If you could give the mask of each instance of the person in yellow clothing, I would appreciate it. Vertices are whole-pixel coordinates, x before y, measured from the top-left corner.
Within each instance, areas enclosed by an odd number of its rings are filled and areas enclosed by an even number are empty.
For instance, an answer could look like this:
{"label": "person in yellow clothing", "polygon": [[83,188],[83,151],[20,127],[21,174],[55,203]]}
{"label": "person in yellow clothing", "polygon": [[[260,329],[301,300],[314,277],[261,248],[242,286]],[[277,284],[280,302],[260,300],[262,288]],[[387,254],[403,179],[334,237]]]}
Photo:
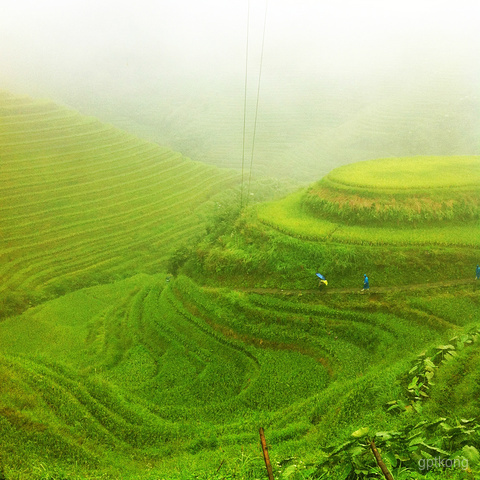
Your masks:
{"label": "person in yellow clothing", "polygon": [[322,274],[318,273],[316,275],[319,279],[319,288],[321,289],[327,286],[328,285],[328,281],[326,279]]}

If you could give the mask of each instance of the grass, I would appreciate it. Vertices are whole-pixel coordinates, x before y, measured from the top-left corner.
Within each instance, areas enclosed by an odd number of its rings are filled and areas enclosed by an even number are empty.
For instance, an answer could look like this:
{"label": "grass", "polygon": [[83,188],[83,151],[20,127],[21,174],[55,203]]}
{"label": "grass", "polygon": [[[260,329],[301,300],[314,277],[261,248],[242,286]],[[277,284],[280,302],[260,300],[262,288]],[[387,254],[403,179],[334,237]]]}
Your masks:
{"label": "grass", "polygon": [[[184,272],[205,284],[235,286],[306,290],[318,288],[318,281],[314,273],[319,272],[325,274],[332,288],[347,287],[357,290],[362,288],[364,273],[368,273],[372,287],[390,287],[437,282],[462,281],[474,277],[475,266],[478,262],[476,249],[465,244],[458,245],[446,243],[414,243],[414,239],[408,236],[408,229],[397,234],[405,243],[389,243],[385,231],[378,230],[378,235],[385,235],[378,244],[369,241],[366,237],[368,232],[354,229],[365,236],[365,240],[357,243],[348,242],[345,238],[311,237],[301,231],[303,226],[317,236],[325,222],[313,220],[309,223],[301,218],[296,226],[292,215],[292,231],[278,224],[290,221],[280,214],[284,200],[278,202],[261,205],[249,212],[245,212],[233,228],[211,242],[206,242],[193,248],[194,259],[186,263]],[[476,234],[475,228],[465,228],[464,232],[473,238]],[[285,201],[295,201],[292,194]],[[271,215],[266,216],[272,205]]]}
{"label": "grass", "polygon": [[[122,468],[126,478],[154,478],[185,478],[204,471],[209,478],[223,460],[225,473],[239,471],[241,456],[253,451],[246,479],[262,473],[261,453],[256,448],[258,426],[265,426],[273,455],[280,460],[303,451],[307,459],[322,444],[368,422],[379,428],[389,421],[381,406],[397,394],[396,380],[407,367],[406,362],[425,346],[443,342],[446,336],[472,322],[468,316],[477,306],[478,296],[458,289],[449,296],[467,315],[456,319],[442,316],[432,306],[432,297],[399,294],[387,299],[324,297],[323,302],[317,295],[282,298],[199,286],[184,276],[166,283],[164,275],[151,276],[143,274],[118,282],[70,293],[0,323],[2,346],[0,373],[4,387],[0,399],[2,407],[2,465],[9,478],[42,478],[60,471],[68,478],[114,477]],[[439,309],[448,299],[444,294],[433,297]],[[39,471],[40,451],[45,472]]]}
{"label": "grass", "polygon": [[258,207],[258,218],[261,222],[286,234],[311,241],[331,241],[350,244],[385,245],[436,245],[443,246],[452,245],[477,247],[479,243],[476,225],[446,225],[418,226],[414,228],[386,226],[367,225],[359,226],[332,220],[328,218],[318,218],[310,214],[303,208],[302,201],[306,191],[300,190],[279,201],[264,204]]}
{"label": "grass", "polygon": [[458,156],[441,157],[437,156],[415,156],[417,157],[390,158],[365,161],[339,167],[331,171],[326,177],[328,183],[337,184],[355,191],[359,189],[370,191],[390,192],[420,190],[424,192],[438,189],[465,188],[469,187],[478,188],[480,184],[480,165],[478,157]]}

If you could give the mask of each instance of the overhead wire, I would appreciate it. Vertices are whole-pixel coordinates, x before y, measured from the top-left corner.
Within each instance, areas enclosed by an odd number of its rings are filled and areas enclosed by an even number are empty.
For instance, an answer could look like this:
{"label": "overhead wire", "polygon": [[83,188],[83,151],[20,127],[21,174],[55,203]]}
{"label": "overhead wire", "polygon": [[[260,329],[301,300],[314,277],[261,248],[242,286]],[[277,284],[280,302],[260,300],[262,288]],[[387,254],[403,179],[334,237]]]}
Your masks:
{"label": "overhead wire", "polygon": [[[246,125],[247,109],[248,77],[249,50],[250,10],[250,0],[248,1],[247,16],[246,52],[245,72],[244,93],[243,138],[242,157],[241,193],[240,198],[240,208],[243,208],[244,188],[245,157],[246,143]],[[260,59],[259,75],[258,79],[255,111],[253,131],[251,152],[247,193],[246,204],[248,204],[248,200],[250,196],[250,191],[254,157],[256,134],[258,114],[261,80],[263,64],[265,37],[267,16],[268,4],[268,0],[265,0],[265,7],[262,40]]]}
{"label": "overhead wire", "polygon": [[266,24],[268,4],[268,0],[265,0],[265,9],[263,26],[262,43],[261,48],[260,63],[257,90],[256,106],[255,110],[254,125],[253,134],[251,155],[249,176],[248,187],[247,191],[246,204],[247,204],[250,197],[250,190],[252,174],[255,145],[257,124],[259,102],[262,71],[263,64],[264,48],[265,40]]}
{"label": "overhead wire", "polygon": [[241,210],[243,206],[244,173],[245,156],[246,134],[246,124],[247,102],[247,94],[248,72],[248,68],[249,40],[249,35],[250,13],[250,0],[249,0],[247,8],[247,20],[246,43],[245,68],[244,93],[244,101],[243,124],[243,139],[242,156],[241,179],[240,207]]}

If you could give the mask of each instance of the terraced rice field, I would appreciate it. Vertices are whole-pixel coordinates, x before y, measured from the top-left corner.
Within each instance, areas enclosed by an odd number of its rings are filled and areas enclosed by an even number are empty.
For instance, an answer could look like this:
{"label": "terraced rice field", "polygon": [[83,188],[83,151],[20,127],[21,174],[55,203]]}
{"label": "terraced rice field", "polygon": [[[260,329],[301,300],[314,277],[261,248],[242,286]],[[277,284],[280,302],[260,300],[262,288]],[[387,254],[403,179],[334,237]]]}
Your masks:
{"label": "terraced rice field", "polygon": [[154,272],[160,270],[170,252],[181,242],[186,241],[203,230],[203,223],[196,212],[199,205],[216,193],[237,183],[240,175],[231,170],[224,170],[194,162],[173,151],[139,139],[116,128],[48,101],[34,100],[2,93],[0,97],[0,252],[1,299],[9,296],[11,302],[35,302],[43,297],[124,276],[133,272]]}
{"label": "terraced rice field", "polygon": [[478,224],[480,217],[480,156],[448,157],[420,157],[372,160],[344,166],[335,169],[322,179],[305,190],[296,192],[279,202],[263,205],[258,210],[259,220],[286,233],[303,238],[358,244],[387,245],[439,245],[478,246]]}
{"label": "terraced rice field", "polygon": [[[9,472],[29,472],[30,478],[42,478],[37,453],[50,472],[67,472],[74,478],[114,478],[117,474],[127,478],[190,478],[197,470],[212,476],[219,464],[245,478],[257,478],[263,468],[257,435],[258,425],[265,426],[277,459],[305,450],[315,458],[327,432],[334,435],[369,421],[370,409],[391,399],[397,389],[395,379],[418,350],[471,323],[478,307],[473,295],[440,294],[427,301],[415,294],[392,298],[388,301],[329,296],[320,300],[316,294],[299,297],[270,296],[219,288],[203,288],[184,276],[166,283],[164,276],[140,274],[112,284],[87,288],[58,298],[0,323],[1,346],[0,375],[5,388],[0,395],[4,460]],[[375,422],[388,422],[388,415],[377,409]],[[251,454],[249,471],[240,459]],[[455,311],[445,308],[455,299]]]}

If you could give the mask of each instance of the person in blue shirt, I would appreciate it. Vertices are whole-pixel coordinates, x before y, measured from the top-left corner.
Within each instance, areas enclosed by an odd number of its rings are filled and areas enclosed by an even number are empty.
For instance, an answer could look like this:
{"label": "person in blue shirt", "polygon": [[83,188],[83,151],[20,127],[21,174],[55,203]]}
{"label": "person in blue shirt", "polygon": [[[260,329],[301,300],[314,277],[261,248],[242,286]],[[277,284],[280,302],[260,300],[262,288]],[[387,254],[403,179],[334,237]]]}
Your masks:
{"label": "person in blue shirt", "polygon": [[364,274],[364,282],[362,292],[365,291],[369,290],[369,280],[366,274]]}
{"label": "person in blue shirt", "polygon": [[476,270],[476,280],[480,279],[480,267],[477,263]]}

